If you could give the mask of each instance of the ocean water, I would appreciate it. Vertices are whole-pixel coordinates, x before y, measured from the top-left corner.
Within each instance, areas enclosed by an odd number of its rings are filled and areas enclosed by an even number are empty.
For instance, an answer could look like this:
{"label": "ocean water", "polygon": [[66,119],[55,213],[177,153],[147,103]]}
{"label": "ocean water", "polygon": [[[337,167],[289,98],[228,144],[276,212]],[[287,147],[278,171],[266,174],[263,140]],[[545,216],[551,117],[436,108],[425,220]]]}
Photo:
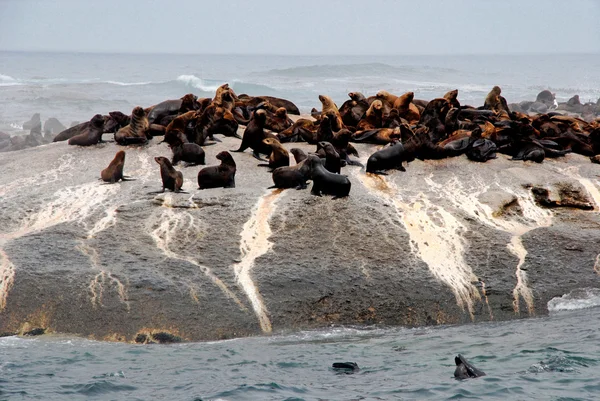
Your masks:
{"label": "ocean water", "polygon": [[[90,399],[113,400],[440,400],[448,399],[503,400],[598,400],[600,394],[600,291],[588,290],[551,301],[551,316],[514,321],[418,328],[365,328],[333,327],[325,330],[300,332],[214,342],[167,345],[138,345],[100,342],[57,336],[30,338],[8,337],[0,339],[0,400],[77,400]],[[453,379],[454,357],[459,352],[487,376],[461,381]],[[353,361],[361,367],[358,372],[349,374],[332,370],[332,362]]]}
{"label": "ocean water", "polygon": [[[124,400],[416,400],[428,399],[600,400],[600,289],[582,289],[549,302],[550,315],[525,320],[410,329],[399,327],[331,327],[320,331],[294,332],[216,342],[150,346],[90,341],[85,339],[51,335],[33,338],[11,337],[0,338],[0,400],[75,400],[79,399]],[[561,102],[578,93],[583,102],[600,98],[600,55],[463,56],[325,57],[79,54],[0,52],[0,131],[20,134],[23,122],[39,111],[42,121],[54,116],[67,126],[73,121],[85,121],[95,114],[116,110],[128,112],[137,105],[147,106],[191,92],[201,97],[212,97],[217,86],[228,81],[237,93],[280,96],[294,101],[304,113],[319,105],[318,94],[328,94],[341,105],[349,91],[362,91],[366,96],[383,89],[398,94],[412,89],[418,98],[431,99],[458,87],[461,102],[479,106],[492,85],[500,85],[509,102],[534,99],[539,91],[550,88]],[[466,381],[453,380],[454,356],[460,353],[488,376]],[[356,361],[362,370],[353,374],[338,373],[329,367],[336,361]]]}
{"label": "ocean water", "polygon": [[382,88],[396,94],[414,90],[416,98],[429,99],[441,96],[448,90],[459,88],[459,99],[463,104],[482,105],[486,95],[494,85],[500,85],[509,103],[535,99],[540,90],[549,89],[556,93],[558,101],[564,101],[578,93],[582,101],[596,101],[600,96],[600,54],[434,56],[339,56],[205,55],[157,55],[0,52],[0,131],[17,133],[35,112],[39,112],[43,121],[51,117],[57,118],[67,127],[74,121],[87,121],[95,114],[118,110],[128,113],[137,105],[147,106],[191,92],[201,97],[213,97],[215,88],[227,81],[240,94],[280,96],[295,102],[304,113],[315,107],[320,108],[318,94],[329,94],[340,106],[350,91],[359,91],[371,96]]}

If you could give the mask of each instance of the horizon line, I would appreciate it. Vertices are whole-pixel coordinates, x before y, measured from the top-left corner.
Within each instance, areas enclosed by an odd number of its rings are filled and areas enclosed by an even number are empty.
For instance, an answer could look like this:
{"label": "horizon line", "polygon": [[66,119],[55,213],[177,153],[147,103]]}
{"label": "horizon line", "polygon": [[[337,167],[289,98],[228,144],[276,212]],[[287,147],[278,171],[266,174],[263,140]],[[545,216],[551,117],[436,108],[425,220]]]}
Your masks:
{"label": "horizon line", "polygon": [[356,57],[408,57],[415,56],[422,57],[445,56],[535,56],[568,55],[600,55],[600,51],[596,52],[581,52],[577,51],[571,52],[525,52],[503,53],[406,53],[384,54],[380,53],[362,54],[330,53],[308,53],[304,54],[284,53],[209,53],[156,52],[136,52],[114,51],[92,51],[70,50],[28,50],[0,49],[0,52],[11,53],[31,53],[54,54],[82,54],[105,55],[155,55],[200,56],[255,56],[288,57],[343,57],[347,56]]}

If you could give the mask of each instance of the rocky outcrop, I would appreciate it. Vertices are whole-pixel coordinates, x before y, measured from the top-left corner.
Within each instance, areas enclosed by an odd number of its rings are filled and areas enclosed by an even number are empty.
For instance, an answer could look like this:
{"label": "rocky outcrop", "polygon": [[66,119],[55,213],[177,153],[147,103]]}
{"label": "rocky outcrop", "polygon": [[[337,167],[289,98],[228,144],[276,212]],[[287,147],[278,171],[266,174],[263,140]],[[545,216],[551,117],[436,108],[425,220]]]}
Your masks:
{"label": "rocky outcrop", "polygon": [[[510,160],[503,155],[484,164],[471,162],[464,156],[438,161],[413,161],[405,171],[383,176],[367,175],[360,167],[348,166],[341,171],[353,182],[349,198],[313,197],[308,190],[271,190],[271,175],[247,152],[233,155],[237,165],[236,188],[197,191],[196,176],[201,166],[183,168],[185,193],[149,194],[161,188],[159,168],[152,158],[171,155],[167,145],[155,142],[145,147],[127,147],[124,173],[136,179],[108,186],[97,179],[119,148],[113,142],[82,148],[56,143],[4,154],[1,159],[0,197],[0,332],[22,332],[33,329],[76,334],[100,339],[147,342],[208,340],[342,324],[426,325],[512,319],[546,314],[547,301],[576,288],[599,287],[600,261],[599,166],[576,154],[538,164]],[[240,140],[225,137],[221,144],[205,147],[207,164],[217,164],[215,156],[220,150],[237,148]],[[358,144],[363,165],[377,146]],[[284,144],[313,151],[310,145]]]}

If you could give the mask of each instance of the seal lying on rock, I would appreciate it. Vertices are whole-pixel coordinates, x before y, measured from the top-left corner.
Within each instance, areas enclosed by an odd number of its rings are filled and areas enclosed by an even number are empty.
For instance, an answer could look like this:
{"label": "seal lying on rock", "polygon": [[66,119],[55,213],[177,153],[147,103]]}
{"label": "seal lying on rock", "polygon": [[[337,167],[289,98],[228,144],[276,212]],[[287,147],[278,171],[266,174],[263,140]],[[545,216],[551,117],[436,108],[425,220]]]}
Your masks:
{"label": "seal lying on rock", "polygon": [[197,177],[199,189],[216,188],[220,187],[227,188],[235,188],[235,181],[236,165],[234,160],[230,153],[226,151],[222,151],[215,157],[222,162],[219,166],[212,166],[206,167],[200,170]]}
{"label": "seal lying on rock", "polygon": [[313,182],[313,186],[311,190],[311,195],[321,196],[321,194],[325,194],[334,195],[334,199],[348,196],[351,188],[351,183],[347,176],[333,173],[326,170],[322,163],[321,159],[316,155],[310,154],[306,160],[310,168],[310,175]]}
{"label": "seal lying on rock", "polygon": [[81,133],[72,137],[68,140],[68,144],[70,145],[89,146],[94,145],[100,142],[104,131],[104,116],[97,114],[90,120],[89,127]]}

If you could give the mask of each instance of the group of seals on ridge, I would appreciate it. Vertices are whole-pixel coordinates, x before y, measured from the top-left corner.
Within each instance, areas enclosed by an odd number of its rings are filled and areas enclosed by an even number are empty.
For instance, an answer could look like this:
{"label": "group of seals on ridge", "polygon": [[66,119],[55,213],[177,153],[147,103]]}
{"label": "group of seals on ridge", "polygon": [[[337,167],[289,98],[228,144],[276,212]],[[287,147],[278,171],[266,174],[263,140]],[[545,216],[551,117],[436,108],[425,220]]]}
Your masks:
{"label": "group of seals on ridge", "polygon": [[[184,180],[174,166],[181,162],[190,165],[205,165],[204,147],[220,142],[216,134],[240,138],[240,147],[230,152],[242,152],[251,148],[254,158],[267,163],[258,165],[269,167],[275,187],[305,189],[309,180],[313,182],[312,195],[330,194],[336,198],[349,196],[351,184],[347,176],[342,174],[342,168],[353,165],[365,167],[368,173],[386,174],[389,170],[406,171],[405,165],[414,160],[438,159],[466,155],[471,161],[484,162],[497,157],[497,153],[509,154],[515,160],[541,162],[547,157],[560,157],[572,152],[588,156],[595,162],[600,162],[600,119],[587,122],[580,118],[553,112],[531,115],[512,110],[499,87],[495,85],[485,98],[483,105],[478,107],[460,104],[457,89],[449,91],[441,97],[428,101],[415,98],[413,91],[398,95],[382,90],[368,97],[358,92],[349,93],[350,99],[339,108],[328,95],[318,95],[322,110],[312,112],[314,119],[300,118],[292,123],[287,113],[297,113],[297,108],[288,100],[268,97],[237,96],[227,83],[217,88],[215,97],[200,99],[189,93],[178,99],[168,100],[147,108],[135,107],[130,116],[115,111],[106,116],[97,114],[88,122],[65,131],[78,132],[69,139],[69,145],[90,146],[100,142],[105,131],[110,129],[118,145],[144,144],[159,134],[172,150],[171,161],[163,156],[155,158],[160,167],[164,190],[180,191]],[[216,155],[221,165],[206,167],[198,173],[198,189],[221,187],[235,188],[236,164],[231,154],[225,151]],[[366,167],[351,157],[359,155],[352,142],[372,143],[384,146],[369,156]],[[304,141],[318,146],[313,153],[306,154],[295,148],[289,151],[281,143]],[[554,96],[547,90],[538,95],[538,103],[553,104]],[[239,124],[246,125],[242,136],[237,134]],[[290,165],[290,153],[294,156],[296,164]],[[117,174],[109,181],[114,182],[120,179]]]}

